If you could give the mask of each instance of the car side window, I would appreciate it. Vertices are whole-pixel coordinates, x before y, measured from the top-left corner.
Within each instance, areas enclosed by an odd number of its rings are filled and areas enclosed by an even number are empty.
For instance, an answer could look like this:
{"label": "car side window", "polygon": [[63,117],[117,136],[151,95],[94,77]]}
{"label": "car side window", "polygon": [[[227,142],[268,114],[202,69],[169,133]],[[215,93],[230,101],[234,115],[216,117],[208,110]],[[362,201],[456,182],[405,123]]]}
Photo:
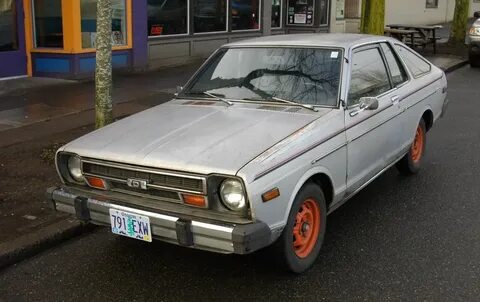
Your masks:
{"label": "car side window", "polygon": [[396,55],[393,51],[392,47],[389,44],[385,43],[381,43],[381,46],[383,51],[392,77],[393,85],[396,87],[405,82],[409,79],[406,72],[403,66]]}
{"label": "car side window", "polygon": [[430,72],[432,66],[422,58],[405,47],[400,45],[395,45],[398,53],[400,55],[410,71],[411,71],[414,77],[417,78],[425,74]]}
{"label": "car side window", "polygon": [[361,97],[370,97],[377,96],[391,89],[391,87],[386,67],[379,48],[377,47],[356,51],[352,57],[352,63],[350,85],[348,96],[348,103],[350,107],[358,104]]}

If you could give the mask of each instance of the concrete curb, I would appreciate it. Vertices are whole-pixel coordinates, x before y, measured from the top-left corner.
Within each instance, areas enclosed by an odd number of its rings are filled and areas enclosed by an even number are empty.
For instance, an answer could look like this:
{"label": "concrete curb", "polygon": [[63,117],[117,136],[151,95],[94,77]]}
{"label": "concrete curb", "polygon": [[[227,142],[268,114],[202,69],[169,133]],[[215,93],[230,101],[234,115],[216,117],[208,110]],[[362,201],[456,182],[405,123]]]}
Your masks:
{"label": "concrete curb", "polygon": [[76,236],[94,229],[93,225],[83,223],[72,217],[60,221],[56,223],[40,229],[35,232],[22,236],[15,240],[0,244],[0,269],[1,269],[35,255],[47,249]]}
{"label": "concrete curb", "polygon": [[468,65],[469,61],[469,60],[466,59],[450,66],[446,67],[444,70],[445,73],[450,73],[466,65]]}

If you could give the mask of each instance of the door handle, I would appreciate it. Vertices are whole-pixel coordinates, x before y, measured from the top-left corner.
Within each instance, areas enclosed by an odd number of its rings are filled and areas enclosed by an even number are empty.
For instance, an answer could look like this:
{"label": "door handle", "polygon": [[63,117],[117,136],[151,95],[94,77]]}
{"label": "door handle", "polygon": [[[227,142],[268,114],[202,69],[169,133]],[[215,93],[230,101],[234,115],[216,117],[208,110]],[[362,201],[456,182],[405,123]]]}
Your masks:
{"label": "door handle", "polygon": [[400,98],[397,94],[396,96],[392,96],[391,99],[392,103],[396,104],[397,103],[400,101]]}

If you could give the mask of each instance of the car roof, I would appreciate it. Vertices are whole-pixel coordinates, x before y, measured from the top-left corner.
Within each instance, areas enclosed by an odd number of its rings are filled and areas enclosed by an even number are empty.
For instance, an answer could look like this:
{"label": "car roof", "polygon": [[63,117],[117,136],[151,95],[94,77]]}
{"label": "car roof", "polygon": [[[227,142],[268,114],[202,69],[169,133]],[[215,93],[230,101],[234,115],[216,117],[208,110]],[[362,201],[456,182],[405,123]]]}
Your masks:
{"label": "car roof", "polygon": [[277,35],[266,36],[238,41],[225,45],[225,47],[238,47],[261,46],[306,46],[329,47],[334,47],[348,49],[356,45],[376,42],[381,41],[390,40],[391,38],[379,36],[359,34],[331,33],[311,33],[309,34],[299,34]]}

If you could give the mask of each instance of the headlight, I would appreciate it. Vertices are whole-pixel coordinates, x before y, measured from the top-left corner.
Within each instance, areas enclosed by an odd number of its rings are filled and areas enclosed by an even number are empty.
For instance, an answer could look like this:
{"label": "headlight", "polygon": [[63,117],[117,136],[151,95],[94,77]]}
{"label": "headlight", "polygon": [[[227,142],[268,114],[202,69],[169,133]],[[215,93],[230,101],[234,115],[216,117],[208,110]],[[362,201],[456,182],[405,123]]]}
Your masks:
{"label": "headlight", "polygon": [[472,27],[469,32],[469,34],[473,36],[477,36],[480,35],[480,27]]}
{"label": "headlight", "polygon": [[83,177],[81,169],[81,160],[79,156],[73,155],[74,156],[70,156],[68,160],[68,169],[70,174],[75,181],[81,182],[84,180]]}
{"label": "headlight", "polygon": [[223,202],[230,210],[237,211],[241,210],[245,207],[246,203],[245,198],[245,194],[242,183],[238,180],[234,179],[227,179],[223,181],[220,187],[220,195]]}

